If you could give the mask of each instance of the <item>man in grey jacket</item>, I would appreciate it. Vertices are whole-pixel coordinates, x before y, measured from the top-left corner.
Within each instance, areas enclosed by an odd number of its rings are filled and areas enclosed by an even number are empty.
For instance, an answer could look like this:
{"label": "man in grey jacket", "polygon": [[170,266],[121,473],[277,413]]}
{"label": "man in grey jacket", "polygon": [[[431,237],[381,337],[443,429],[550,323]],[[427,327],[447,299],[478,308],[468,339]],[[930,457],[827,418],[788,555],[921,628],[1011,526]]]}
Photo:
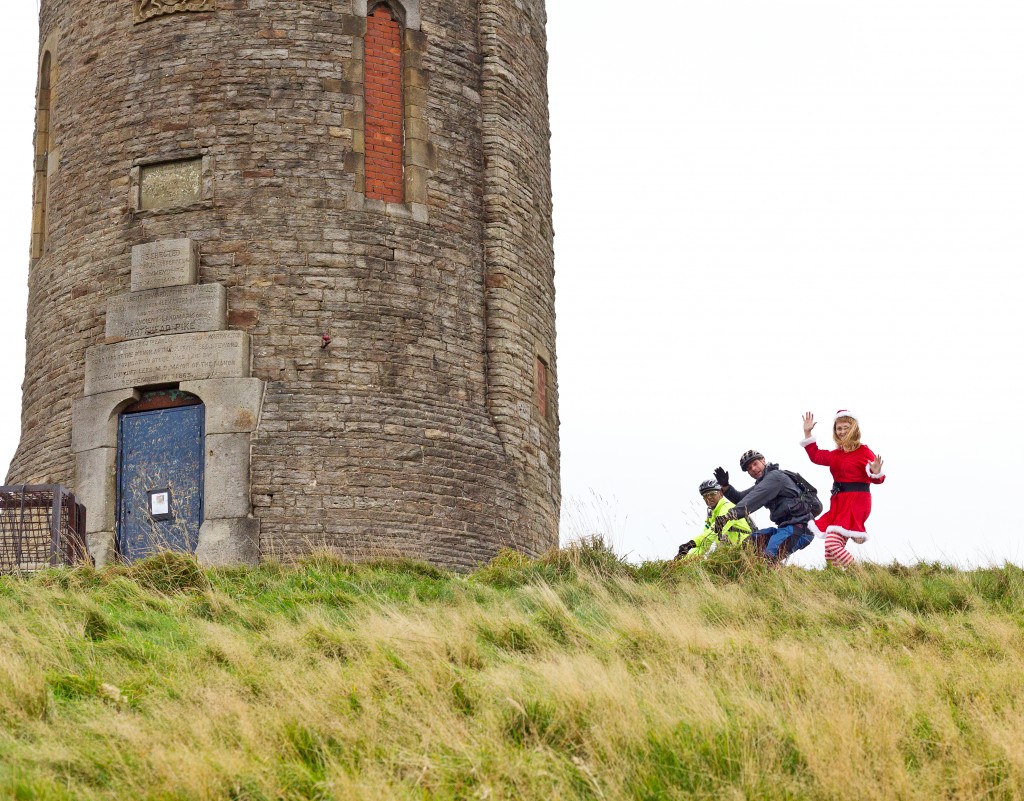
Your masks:
{"label": "man in grey jacket", "polygon": [[719,467],[713,472],[726,498],[735,504],[734,508],[716,519],[716,525],[723,525],[730,520],[748,515],[763,507],[767,508],[774,527],[757,530],[750,536],[769,559],[779,561],[810,544],[814,537],[806,528],[812,514],[801,498],[799,489],[793,480],[774,464],[767,464],[763,454],[749,449],[741,457],[739,466],[755,480],[754,485],[746,490],[740,491],[730,485],[728,472]]}

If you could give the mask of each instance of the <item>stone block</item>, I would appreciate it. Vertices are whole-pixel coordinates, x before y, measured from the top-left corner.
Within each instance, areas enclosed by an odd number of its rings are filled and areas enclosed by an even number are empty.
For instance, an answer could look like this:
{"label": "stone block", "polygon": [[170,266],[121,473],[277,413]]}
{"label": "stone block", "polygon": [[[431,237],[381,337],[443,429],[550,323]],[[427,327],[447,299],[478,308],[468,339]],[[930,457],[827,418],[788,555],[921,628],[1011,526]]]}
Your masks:
{"label": "stone block", "polygon": [[429,141],[430,135],[428,123],[424,119],[418,118],[410,118],[405,121],[405,132],[407,139],[417,139],[425,141]]}
{"label": "stone block", "polygon": [[192,12],[215,11],[216,7],[215,0],[165,0],[159,3],[145,2],[145,0],[134,0],[133,4],[134,16],[134,22],[137,24],[156,16],[181,12]]}
{"label": "stone block", "polygon": [[429,222],[429,210],[427,205],[422,203],[410,202],[409,207],[413,218],[416,222],[425,223]]}
{"label": "stone block", "polygon": [[407,106],[413,106],[426,108],[428,104],[428,93],[426,89],[422,88],[410,87],[405,90],[404,97]]}
{"label": "stone block", "polygon": [[101,447],[76,454],[74,493],[78,502],[82,503],[86,508],[86,533],[115,530],[116,447]]}
{"label": "stone block", "polygon": [[97,569],[116,562],[115,535],[113,531],[98,531],[86,535],[86,547],[90,556],[94,559]]}
{"label": "stone block", "polygon": [[200,528],[196,557],[200,564],[206,567],[228,566],[241,564],[258,565],[260,553],[260,520],[249,517],[240,518],[205,519]]}
{"label": "stone block", "polygon": [[86,350],[85,363],[85,392],[86,396],[127,388],[158,384],[215,378],[237,378],[248,377],[250,373],[250,337],[245,331],[219,331],[211,332],[160,336],[91,347]]}
{"label": "stone block", "polygon": [[198,245],[190,239],[163,240],[134,246],[132,250],[131,281],[131,292],[137,292],[150,289],[196,283],[197,278],[198,262]]}
{"label": "stone block", "polygon": [[427,172],[423,167],[413,166],[407,166],[405,173],[405,187],[407,202],[424,203],[427,196]]}
{"label": "stone block", "polygon": [[245,433],[207,434],[205,440],[204,519],[247,517],[251,511],[249,487],[250,467],[250,435]]}
{"label": "stone block", "polygon": [[264,392],[264,381],[256,378],[241,378],[239,379],[217,379],[181,382],[179,390],[194,394],[202,400],[206,408],[205,417],[205,431],[207,435],[237,433],[247,433],[255,431],[260,415]]}
{"label": "stone block", "polygon": [[157,163],[141,165],[139,176],[139,209],[145,210],[179,208],[200,202],[203,198],[203,158],[189,158]]}
{"label": "stone block", "polygon": [[416,139],[406,138],[406,165],[428,168],[432,166],[433,156],[432,149],[426,141]]}
{"label": "stone block", "polygon": [[346,128],[355,129],[363,129],[365,117],[364,112],[351,110],[347,110],[343,112],[342,119],[342,126]]}
{"label": "stone block", "polygon": [[129,293],[113,297],[108,301],[105,333],[108,338],[125,340],[169,334],[216,331],[225,329],[227,322],[227,301],[225,288],[219,284],[188,285],[165,287]]}
{"label": "stone block", "polygon": [[124,389],[77,399],[72,404],[72,452],[76,454],[86,451],[104,447],[116,448],[118,429],[118,412],[120,407],[138,399],[139,393],[131,389]]}
{"label": "stone block", "polygon": [[425,88],[429,88],[429,80],[427,75],[424,71],[417,69],[406,69],[404,72],[404,82],[406,87]]}

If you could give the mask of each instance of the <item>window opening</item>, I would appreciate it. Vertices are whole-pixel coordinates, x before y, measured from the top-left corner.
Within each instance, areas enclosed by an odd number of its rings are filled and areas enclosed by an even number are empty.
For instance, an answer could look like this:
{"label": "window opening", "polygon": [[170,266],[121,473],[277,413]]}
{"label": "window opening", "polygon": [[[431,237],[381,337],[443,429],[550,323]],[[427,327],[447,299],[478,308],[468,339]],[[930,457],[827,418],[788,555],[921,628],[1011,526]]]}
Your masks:
{"label": "window opening", "polygon": [[43,255],[47,232],[47,200],[49,171],[51,90],[52,86],[52,58],[50,52],[46,52],[43,57],[39,79],[35,135],[34,158],[34,189],[33,230],[31,250],[33,259],[38,259]]}
{"label": "window opening", "polygon": [[398,203],[404,202],[404,174],[403,165],[404,135],[402,69],[402,31],[397,15],[387,4],[380,4],[368,14],[365,42],[365,196],[369,198]]}
{"label": "window opening", "polygon": [[536,406],[541,415],[546,419],[548,416],[548,366],[545,360],[538,356],[536,360],[535,397]]}

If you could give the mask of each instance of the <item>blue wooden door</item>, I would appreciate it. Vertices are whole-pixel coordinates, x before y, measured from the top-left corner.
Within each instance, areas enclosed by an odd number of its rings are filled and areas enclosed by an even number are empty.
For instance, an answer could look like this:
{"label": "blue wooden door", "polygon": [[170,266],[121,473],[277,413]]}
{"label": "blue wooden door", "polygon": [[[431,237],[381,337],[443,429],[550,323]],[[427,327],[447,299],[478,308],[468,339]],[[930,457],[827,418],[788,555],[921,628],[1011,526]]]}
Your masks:
{"label": "blue wooden door", "polygon": [[121,556],[129,562],[166,549],[193,553],[196,547],[203,508],[203,467],[204,408],[202,404],[123,414],[119,422],[117,533]]}

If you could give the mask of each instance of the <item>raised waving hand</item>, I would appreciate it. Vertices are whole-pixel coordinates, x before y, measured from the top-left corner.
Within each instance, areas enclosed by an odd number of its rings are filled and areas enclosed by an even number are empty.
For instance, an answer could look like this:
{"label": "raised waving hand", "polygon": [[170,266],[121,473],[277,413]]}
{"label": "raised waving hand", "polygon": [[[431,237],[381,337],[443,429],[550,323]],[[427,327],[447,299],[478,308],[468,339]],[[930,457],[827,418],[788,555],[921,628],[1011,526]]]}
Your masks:
{"label": "raised waving hand", "polygon": [[803,424],[804,438],[807,439],[812,436],[812,431],[816,424],[813,414],[809,411],[803,415]]}

